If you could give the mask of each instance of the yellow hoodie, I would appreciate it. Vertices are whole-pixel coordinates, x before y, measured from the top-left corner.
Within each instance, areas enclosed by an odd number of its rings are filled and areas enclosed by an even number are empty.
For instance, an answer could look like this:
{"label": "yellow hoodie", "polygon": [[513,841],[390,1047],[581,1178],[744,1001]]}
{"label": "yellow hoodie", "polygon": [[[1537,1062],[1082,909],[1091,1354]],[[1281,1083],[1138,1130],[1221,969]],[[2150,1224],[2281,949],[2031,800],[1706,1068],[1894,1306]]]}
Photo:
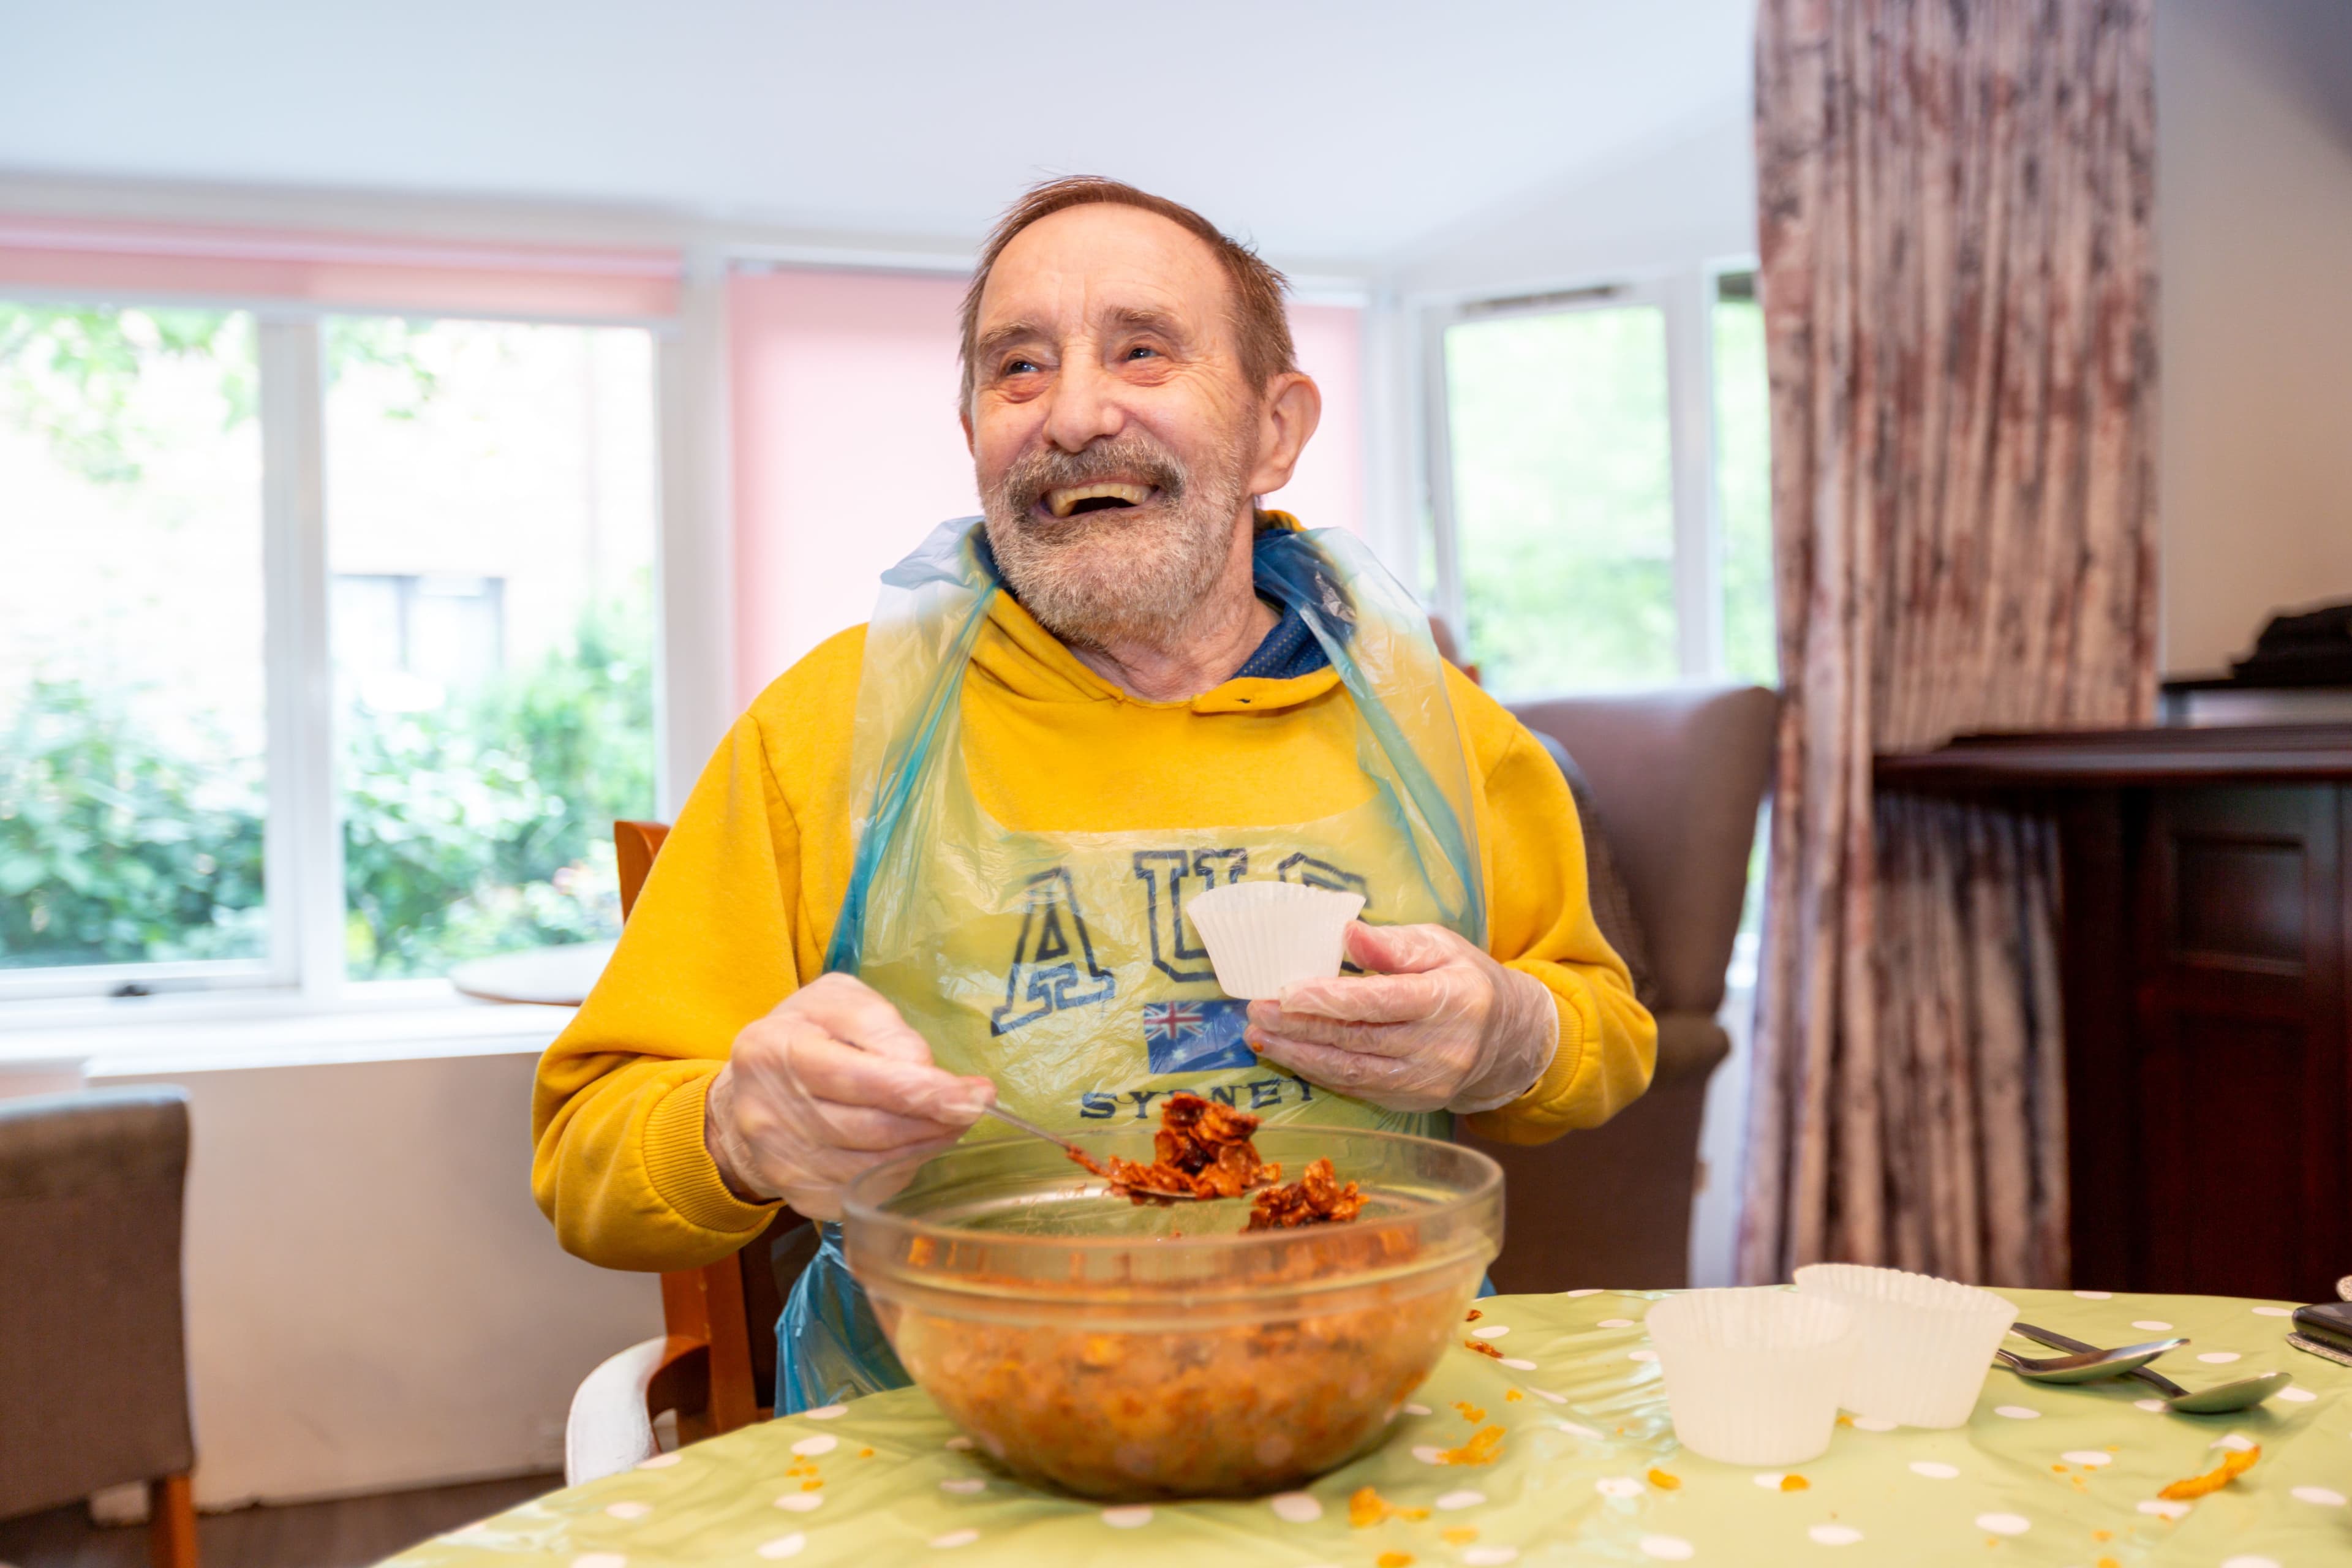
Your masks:
{"label": "yellow hoodie", "polygon": [[[857,626],[822,644],[760,695],[721,743],[677,817],[603,978],[540,1064],[534,1097],[534,1192],[567,1250],[609,1268],[673,1269],[700,1266],[738,1249],[769,1222],[774,1206],[742,1204],[723,1184],[702,1141],[705,1092],[740,1031],[818,973],[850,873],[850,739],[866,634]],[[1284,824],[1361,787],[1349,750],[1297,742],[1349,698],[1330,668],[1285,679],[1236,678],[1184,703],[1136,700],[1092,673],[1008,595],[995,595],[963,696],[965,757],[982,806],[1005,825],[1070,833]],[[1486,1136],[1530,1143],[1603,1121],[1648,1087],[1656,1030],[1590,913],[1581,835],[1568,786],[1549,756],[1507,711],[1449,666],[1447,687],[1470,765],[1493,956],[1539,979],[1557,998],[1560,1042],[1550,1069],[1516,1103],[1470,1119]],[[1138,767],[1150,756],[1184,756],[1184,768]]]}

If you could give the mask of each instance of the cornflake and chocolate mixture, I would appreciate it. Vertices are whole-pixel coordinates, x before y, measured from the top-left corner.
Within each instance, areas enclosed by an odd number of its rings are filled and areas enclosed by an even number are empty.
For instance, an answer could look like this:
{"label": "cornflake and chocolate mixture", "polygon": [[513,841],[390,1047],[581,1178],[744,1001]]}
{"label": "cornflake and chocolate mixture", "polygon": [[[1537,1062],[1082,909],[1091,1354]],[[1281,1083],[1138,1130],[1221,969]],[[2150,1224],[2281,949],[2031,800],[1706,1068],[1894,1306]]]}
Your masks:
{"label": "cornflake and chocolate mixture", "polygon": [[1139,1205],[1169,1205],[1185,1195],[1199,1199],[1232,1198],[1256,1191],[1246,1229],[1254,1231],[1355,1220],[1366,1202],[1355,1182],[1339,1183],[1328,1158],[1313,1161],[1297,1182],[1280,1186],[1281,1164],[1261,1161],[1251,1140],[1262,1119],[1215,1100],[1178,1092],[1167,1098],[1155,1140],[1155,1162],[1149,1165],[1114,1155],[1102,1163],[1074,1149],[1069,1157],[1109,1184],[1113,1193]]}

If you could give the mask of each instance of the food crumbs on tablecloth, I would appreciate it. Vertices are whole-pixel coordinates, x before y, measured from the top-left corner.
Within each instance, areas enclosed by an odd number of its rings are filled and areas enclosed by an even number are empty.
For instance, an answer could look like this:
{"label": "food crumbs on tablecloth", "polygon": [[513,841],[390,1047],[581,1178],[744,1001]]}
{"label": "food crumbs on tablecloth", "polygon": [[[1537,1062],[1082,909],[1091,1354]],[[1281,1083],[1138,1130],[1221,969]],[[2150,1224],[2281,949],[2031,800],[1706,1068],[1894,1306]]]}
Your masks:
{"label": "food crumbs on tablecloth", "polygon": [[1468,1322],[1474,1322],[1479,1321],[1484,1315],[1482,1310],[1472,1308],[1467,1312],[1464,1321]]}
{"label": "food crumbs on tablecloth", "polygon": [[2253,1466],[2261,1457],[2261,1446],[2255,1445],[2243,1450],[2225,1453],[2221,1462],[2216,1468],[2202,1475],[2174,1482],[2162,1489],[2158,1495],[2162,1500],[2183,1501],[2201,1498],[2221,1489]]}
{"label": "food crumbs on tablecloth", "polygon": [[1678,1489],[1682,1484],[1681,1479],[1656,1468],[1653,1468],[1647,1471],[1647,1479],[1653,1487],[1668,1491]]}
{"label": "food crumbs on tablecloth", "polygon": [[1351,1528],[1366,1528],[1393,1518],[1414,1521],[1429,1519],[1431,1510],[1426,1508],[1401,1508],[1388,1502],[1372,1488],[1368,1486],[1360,1489],[1349,1497],[1349,1519]]}
{"label": "food crumbs on tablecloth", "polygon": [[2103,1556],[2096,1560],[2095,1568],[2120,1568],[2119,1563],[2113,1556]]}
{"label": "food crumbs on tablecloth", "polygon": [[1852,1415],[1841,1412],[1836,1418],[1837,1426],[1851,1428],[1853,1425]]}
{"label": "food crumbs on tablecloth", "polygon": [[1809,1489],[1810,1483],[1803,1476],[1796,1474],[1783,1475],[1779,1483],[1779,1489],[1784,1492],[1792,1492]]}
{"label": "food crumbs on tablecloth", "polygon": [[1411,1553],[1395,1551],[1381,1552],[1376,1560],[1377,1568],[1408,1568],[1415,1561]]}
{"label": "food crumbs on tablecloth", "polygon": [[821,1489],[824,1484],[822,1479],[810,1479],[803,1481],[800,1489],[803,1491],[810,1491]]}
{"label": "food crumbs on tablecloth", "polygon": [[2105,1542],[2112,1539],[2112,1531],[2103,1529],[2092,1531],[2092,1538],[2096,1542]]}
{"label": "food crumbs on tablecloth", "polygon": [[858,1451],[858,1457],[862,1458],[874,1457],[875,1451],[871,1447],[863,1447]]}
{"label": "food crumbs on tablecloth", "polygon": [[1482,1466],[1494,1463],[1499,1458],[1506,1430],[1499,1426],[1487,1426],[1475,1432],[1461,1447],[1439,1452],[1438,1459],[1441,1464],[1461,1466]]}
{"label": "food crumbs on tablecloth", "polygon": [[1517,1388],[1507,1391],[1505,1397],[1507,1402],[1519,1402],[1523,1400],[1524,1396]]}
{"label": "food crumbs on tablecloth", "polygon": [[1477,1539],[1479,1531],[1475,1526],[1460,1526],[1447,1529],[1441,1532],[1441,1538],[1450,1544],[1459,1546],[1470,1544]]}
{"label": "food crumbs on tablecloth", "polygon": [[1485,1419],[1486,1411],[1465,1401],[1456,1401],[1453,1406],[1463,1417],[1465,1421],[1475,1426]]}
{"label": "food crumbs on tablecloth", "polygon": [[1500,1361],[1504,1359],[1504,1353],[1486,1342],[1466,1339],[1463,1342],[1465,1348],[1496,1360]]}

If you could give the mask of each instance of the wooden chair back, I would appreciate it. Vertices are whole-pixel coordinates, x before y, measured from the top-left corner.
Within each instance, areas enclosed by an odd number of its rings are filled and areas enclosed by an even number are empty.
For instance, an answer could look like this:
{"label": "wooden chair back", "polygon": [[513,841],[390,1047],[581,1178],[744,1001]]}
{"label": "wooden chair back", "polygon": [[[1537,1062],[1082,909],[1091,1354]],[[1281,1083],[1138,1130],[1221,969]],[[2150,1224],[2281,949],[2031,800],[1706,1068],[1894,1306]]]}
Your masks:
{"label": "wooden chair back", "polygon": [[[758,1238],[733,1256],[701,1268],[660,1275],[667,1351],[648,1391],[648,1414],[676,1411],[681,1442],[718,1435],[770,1417],[776,1373],[775,1324],[782,1311],[783,1289],[775,1262],[775,1247],[807,1222],[784,1207]],[[667,824],[618,819],[614,825],[623,918],[626,921],[668,831]]]}

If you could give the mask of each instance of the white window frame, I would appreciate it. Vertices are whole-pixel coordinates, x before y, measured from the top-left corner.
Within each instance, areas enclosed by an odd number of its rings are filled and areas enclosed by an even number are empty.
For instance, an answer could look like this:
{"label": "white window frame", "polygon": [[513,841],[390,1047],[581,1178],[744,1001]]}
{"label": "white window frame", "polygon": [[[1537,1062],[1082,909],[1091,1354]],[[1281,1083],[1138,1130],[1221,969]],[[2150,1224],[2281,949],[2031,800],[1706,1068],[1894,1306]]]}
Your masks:
{"label": "white window frame", "polygon": [[[1755,270],[1754,259],[1735,257],[1654,273],[1469,294],[1422,303],[1421,384],[1427,516],[1434,558],[1433,606],[1469,646],[1453,474],[1452,435],[1444,342],[1447,329],[1465,322],[1585,310],[1648,306],[1661,310],[1664,323],[1673,552],[1671,579],[1676,626],[1675,679],[1663,686],[1726,679],[1723,589],[1723,521],[1717,469],[1718,459],[1713,315],[1722,276]],[[1522,700],[1547,693],[1512,693]]]}
{"label": "white window frame", "polygon": [[653,415],[656,431],[655,736],[657,812],[669,817],[730,720],[730,553],[726,527],[723,278],[708,257],[688,251],[679,318],[639,319],[452,310],[433,312],[138,289],[0,286],[7,302],[100,309],[215,310],[246,312],[254,321],[260,442],[267,757],[263,881],[268,935],[262,959],[152,962],[0,970],[0,1026],[38,1022],[31,1004],[105,1002],[143,1007],[207,993],[325,1008],[431,1001],[455,995],[445,979],[353,981],[345,978],[343,866],[329,635],[322,318],[360,315],[642,329],[654,334]]}

